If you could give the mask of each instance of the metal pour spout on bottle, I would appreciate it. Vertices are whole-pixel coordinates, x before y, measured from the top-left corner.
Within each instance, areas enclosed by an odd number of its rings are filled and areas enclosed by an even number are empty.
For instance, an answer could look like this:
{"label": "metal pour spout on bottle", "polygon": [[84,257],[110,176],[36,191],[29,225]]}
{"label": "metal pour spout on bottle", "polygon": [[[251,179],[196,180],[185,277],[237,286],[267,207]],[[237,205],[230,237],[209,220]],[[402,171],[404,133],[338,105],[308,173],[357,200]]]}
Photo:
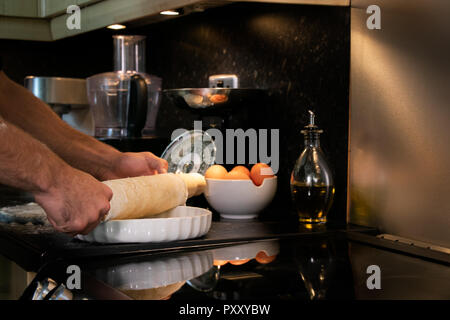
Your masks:
{"label": "metal pour spout on bottle", "polygon": [[332,204],[335,191],[332,174],[326,161],[322,150],[320,146],[320,135],[323,131],[318,128],[315,124],[315,114],[309,110],[310,118],[310,123],[301,132],[304,136],[304,149],[296,162],[293,170],[291,174],[290,182],[291,194],[293,202],[301,223],[310,224],[318,224],[325,223],[327,218],[327,214]]}

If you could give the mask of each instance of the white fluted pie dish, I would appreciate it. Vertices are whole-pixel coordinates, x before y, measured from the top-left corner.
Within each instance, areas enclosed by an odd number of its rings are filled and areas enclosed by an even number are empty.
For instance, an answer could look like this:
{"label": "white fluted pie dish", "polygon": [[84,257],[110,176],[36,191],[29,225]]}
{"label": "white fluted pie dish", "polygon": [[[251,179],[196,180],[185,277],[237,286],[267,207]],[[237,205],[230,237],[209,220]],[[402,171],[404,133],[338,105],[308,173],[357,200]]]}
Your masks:
{"label": "white fluted pie dish", "polygon": [[99,224],[92,232],[87,235],[77,235],[77,238],[83,241],[105,243],[155,243],[191,239],[203,236],[208,232],[211,226],[212,215],[211,211],[201,208],[185,206],[179,206],[153,217],[143,219],[113,220]]}

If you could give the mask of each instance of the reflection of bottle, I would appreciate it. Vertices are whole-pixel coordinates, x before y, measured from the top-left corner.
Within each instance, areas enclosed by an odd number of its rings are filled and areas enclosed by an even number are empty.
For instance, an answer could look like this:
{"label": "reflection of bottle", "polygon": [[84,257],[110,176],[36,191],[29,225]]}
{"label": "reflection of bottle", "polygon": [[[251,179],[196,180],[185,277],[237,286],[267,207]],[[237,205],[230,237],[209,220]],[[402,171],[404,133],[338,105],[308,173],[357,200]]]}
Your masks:
{"label": "reflection of bottle", "polygon": [[294,260],[298,267],[300,275],[304,283],[306,289],[311,300],[315,300],[326,299],[329,294],[329,290],[335,287],[334,283],[336,280],[336,253],[334,249],[334,243],[327,239],[316,240],[308,243],[298,244],[295,248]]}
{"label": "reflection of bottle", "polygon": [[305,147],[297,161],[292,172],[290,181],[291,193],[295,208],[299,216],[299,221],[305,223],[321,223],[326,222],[326,216],[332,204],[334,193],[335,191],[331,172],[325,160],[320,144],[319,136],[323,131],[319,129],[314,123],[314,113],[310,110],[310,124],[306,126],[304,130],[300,131],[304,134],[305,140]]}

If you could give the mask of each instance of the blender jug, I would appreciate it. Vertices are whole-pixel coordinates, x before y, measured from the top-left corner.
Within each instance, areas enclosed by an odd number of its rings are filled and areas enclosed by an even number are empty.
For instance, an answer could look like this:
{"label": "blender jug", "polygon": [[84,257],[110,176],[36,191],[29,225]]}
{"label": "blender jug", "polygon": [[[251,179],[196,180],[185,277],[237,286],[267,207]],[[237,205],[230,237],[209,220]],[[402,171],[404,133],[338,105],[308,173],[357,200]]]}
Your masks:
{"label": "blender jug", "polygon": [[139,137],[144,126],[147,112],[147,86],[143,77],[137,74],[130,74],[119,72],[109,72],[100,74],[87,78],[87,88],[88,100],[93,114],[95,125],[95,136],[101,138]]}
{"label": "blender jug", "polygon": [[145,36],[135,35],[113,35],[114,53],[114,71],[129,74],[138,74],[145,80],[147,87],[147,113],[144,127],[142,134],[145,136],[153,135],[156,131],[156,120],[161,98],[161,91],[162,79],[153,75],[146,74],[146,63],[145,59],[146,49]]}

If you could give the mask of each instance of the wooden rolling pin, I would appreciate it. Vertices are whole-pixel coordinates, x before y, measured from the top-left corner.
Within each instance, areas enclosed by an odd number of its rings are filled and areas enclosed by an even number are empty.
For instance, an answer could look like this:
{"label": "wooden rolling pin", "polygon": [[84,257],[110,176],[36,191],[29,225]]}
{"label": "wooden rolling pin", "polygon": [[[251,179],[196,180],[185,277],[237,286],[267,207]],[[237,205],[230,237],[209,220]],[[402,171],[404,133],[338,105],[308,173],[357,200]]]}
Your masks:
{"label": "wooden rolling pin", "polygon": [[112,189],[113,196],[110,202],[111,206],[110,210],[104,220],[111,220],[134,219],[149,217],[166,211],[180,205],[185,205],[187,198],[203,193],[206,183],[203,176],[195,173],[191,174],[176,174],[170,173],[163,174],[112,180],[102,182]]}

